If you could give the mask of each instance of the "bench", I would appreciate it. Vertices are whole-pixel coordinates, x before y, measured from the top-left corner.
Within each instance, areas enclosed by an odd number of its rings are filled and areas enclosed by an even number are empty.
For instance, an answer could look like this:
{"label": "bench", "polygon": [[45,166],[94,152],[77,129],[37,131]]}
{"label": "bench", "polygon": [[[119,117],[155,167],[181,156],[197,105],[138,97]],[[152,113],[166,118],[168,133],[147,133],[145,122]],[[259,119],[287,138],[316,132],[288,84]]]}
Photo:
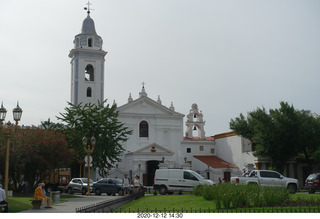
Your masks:
{"label": "bench", "polygon": [[39,200],[34,199],[30,200],[33,207],[33,209],[44,209],[46,205],[46,200]]}
{"label": "bench", "polygon": [[5,208],[6,206],[7,208],[7,204],[0,204],[0,212],[4,212]]}

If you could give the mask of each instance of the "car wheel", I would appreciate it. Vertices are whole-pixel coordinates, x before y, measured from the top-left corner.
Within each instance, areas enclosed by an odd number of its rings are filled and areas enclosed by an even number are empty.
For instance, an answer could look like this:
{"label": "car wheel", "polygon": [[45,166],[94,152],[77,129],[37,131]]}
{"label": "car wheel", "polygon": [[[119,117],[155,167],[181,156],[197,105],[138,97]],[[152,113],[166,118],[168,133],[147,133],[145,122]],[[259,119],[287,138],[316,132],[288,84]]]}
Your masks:
{"label": "car wheel", "polygon": [[167,192],[167,188],[165,186],[161,186],[159,192],[161,195],[165,195]]}
{"label": "car wheel", "polygon": [[296,193],[297,189],[297,186],[294,184],[289,184],[287,188],[288,188],[289,192],[292,194]]}
{"label": "car wheel", "polygon": [[86,195],[86,189],[82,189],[82,195]]}
{"label": "car wheel", "polygon": [[70,188],[68,188],[67,191],[69,194],[73,194],[72,189]]}
{"label": "car wheel", "polygon": [[96,189],[95,191],[95,195],[101,195],[101,193],[100,189]]}
{"label": "car wheel", "polygon": [[107,193],[108,197],[109,196],[113,193]]}
{"label": "car wheel", "polygon": [[121,190],[118,190],[118,194],[119,196],[123,196],[123,190],[119,189]]}

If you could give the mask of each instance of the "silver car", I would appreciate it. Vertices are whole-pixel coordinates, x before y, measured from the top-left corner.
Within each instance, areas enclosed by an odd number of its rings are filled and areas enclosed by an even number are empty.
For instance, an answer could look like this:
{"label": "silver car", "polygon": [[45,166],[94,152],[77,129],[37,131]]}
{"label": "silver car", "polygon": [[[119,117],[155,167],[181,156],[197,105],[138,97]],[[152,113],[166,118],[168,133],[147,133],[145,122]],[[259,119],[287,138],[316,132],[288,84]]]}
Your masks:
{"label": "silver car", "polygon": [[[78,193],[82,193],[80,194],[85,195],[87,192],[87,185],[88,179],[86,178],[73,178],[69,183],[67,187],[67,190],[69,194]],[[93,184],[94,182],[91,178],[90,180],[90,192],[92,192]]]}

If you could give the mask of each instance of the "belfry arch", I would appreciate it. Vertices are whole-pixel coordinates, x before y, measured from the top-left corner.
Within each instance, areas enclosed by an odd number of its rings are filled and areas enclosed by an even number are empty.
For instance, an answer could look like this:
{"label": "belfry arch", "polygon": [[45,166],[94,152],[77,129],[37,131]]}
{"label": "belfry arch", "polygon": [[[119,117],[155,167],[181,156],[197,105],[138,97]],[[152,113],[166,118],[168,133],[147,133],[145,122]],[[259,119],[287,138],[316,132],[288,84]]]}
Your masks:
{"label": "belfry arch", "polygon": [[92,65],[90,64],[88,64],[85,69],[85,80],[88,81],[94,81],[94,69]]}
{"label": "belfry arch", "polygon": [[[194,103],[191,108],[189,113],[187,116],[186,126],[187,126],[186,132],[185,134],[187,138],[190,138],[197,137],[201,139],[205,139],[205,133],[204,129],[205,121],[203,121],[203,115],[201,110],[199,113],[198,105]],[[194,136],[197,132],[198,136]]]}

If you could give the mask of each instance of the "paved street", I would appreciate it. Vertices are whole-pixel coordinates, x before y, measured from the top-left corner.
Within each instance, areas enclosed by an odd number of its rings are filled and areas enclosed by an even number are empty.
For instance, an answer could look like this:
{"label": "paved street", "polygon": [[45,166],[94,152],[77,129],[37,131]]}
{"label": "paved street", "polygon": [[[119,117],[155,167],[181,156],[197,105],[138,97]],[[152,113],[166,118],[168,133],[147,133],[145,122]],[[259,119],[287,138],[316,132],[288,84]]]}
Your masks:
{"label": "paved street", "polygon": [[35,209],[31,209],[26,211],[20,212],[23,213],[75,213],[77,208],[83,207],[97,203],[117,199],[122,197],[124,196],[109,196],[105,195],[97,196],[94,195],[90,196],[85,196],[79,195],[79,198],[65,198],[61,199],[67,201],[62,203],[53,204],[51,208],[41,210]]}

